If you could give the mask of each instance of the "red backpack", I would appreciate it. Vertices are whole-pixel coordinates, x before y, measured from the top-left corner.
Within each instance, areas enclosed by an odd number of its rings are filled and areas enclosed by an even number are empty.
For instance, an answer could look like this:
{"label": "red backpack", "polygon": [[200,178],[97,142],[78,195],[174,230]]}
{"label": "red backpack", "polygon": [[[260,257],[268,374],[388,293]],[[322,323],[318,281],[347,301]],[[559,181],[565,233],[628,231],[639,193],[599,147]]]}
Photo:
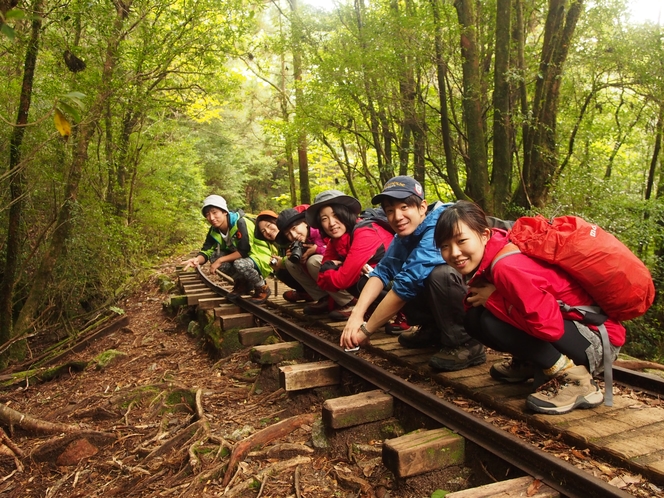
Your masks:
{"label": "red backpack", "polygon": [[587,222],[581,218],[573,216],[562,216],[550,220],[540,215],[534,217],[522,217],[516,221],[510,232],[510,239],[522,253],[561,267],[589,293],[604,313],[615,320],[624,321],[643,315],[653,303],[655,291],[651,275],[646,266],[618,239],[598,226]]}

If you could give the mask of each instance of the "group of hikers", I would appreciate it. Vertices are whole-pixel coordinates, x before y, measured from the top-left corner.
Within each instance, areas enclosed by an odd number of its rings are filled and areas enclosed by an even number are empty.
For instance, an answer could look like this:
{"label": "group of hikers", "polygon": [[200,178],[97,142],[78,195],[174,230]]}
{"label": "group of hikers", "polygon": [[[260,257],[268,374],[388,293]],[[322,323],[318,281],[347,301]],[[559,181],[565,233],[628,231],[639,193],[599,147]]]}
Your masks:
{"label": "group of hikers", "polygon": [[311,205],[299,205],[279,212],[261,211],[254,220],[240,211],[230,211],[224,198],[213,194],[204,200],[202,213],[211,226],[199,255],[185,261],[185,268],[209,262],[211,273],[219,269],[235,279],[230,297],[251,294],[248,300],[261,305],[272,294],[265,278],[272,274],[292,289],[282,294],[285,301],[306,303],[302,312],[309,315],[329,315],[332,320],[346,322],[339,343],[348,350],[367,343],[373,333],[381,331],[398,336],[399,343],[406,348],[439,348],[428,362],[434,371],[456,371],[486,362],[485,346],[511,355],[490,367],[490,376],[501,382],[518,383],[533,380],[533,392],[527,396],[527,407],[539,413],[557,414],[600,405],[605,398],[592,376],[602,373],[604,354],[613,362],[625,340],[625,330],[619,321],[608,319],[605,323],[609,341],[603,343],[595,326],[586,324],[574,309],[561,310],[560,301],[572,306],[594,305],[593,298],[562,269],[516,251],[502,257],[508,245],[511,223],[487,216],[477,204],[467,201],[427,204],[421,184],[407,175],[391,178],[371,203],[380,207],[363,210],[358,200],[335,189],[319,193]]}

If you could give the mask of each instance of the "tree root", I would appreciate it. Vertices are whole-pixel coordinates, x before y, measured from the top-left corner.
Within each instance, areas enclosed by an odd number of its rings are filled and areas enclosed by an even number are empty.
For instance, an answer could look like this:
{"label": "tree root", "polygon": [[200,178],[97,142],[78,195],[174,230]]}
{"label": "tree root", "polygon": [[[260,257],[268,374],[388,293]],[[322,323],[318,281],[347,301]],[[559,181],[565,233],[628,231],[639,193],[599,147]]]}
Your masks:
{"label": "tree root", "polygon": [[44,434],[51,434],[70,433],[80,431],[80,427],[71,425],[49,422],[26,415],[10,408],[0,402],[0,421],[11,428],[18,427],[29,432]]}
{"label": "tree root", "polygon": [[288,468],[310,463],[312,459],[309,457],[300,456],[286,461],[278,462],[262,470],[254,477],[247,479],[224,493],[224,498],[233,498],[248,490],[252,483],[256,480],[262,481],[264,483],[269,475],[279,473]]}
{"label": "tree root", "polygon": [[282,437],[305,425],[313,424],[316,414],[304,414],[285,419],[254,434],[246,438],[234,446],[222,484],[223,488],[228,485],[238,463],[243,460],[250,450],[258,446],[262,446],[271,441]]}

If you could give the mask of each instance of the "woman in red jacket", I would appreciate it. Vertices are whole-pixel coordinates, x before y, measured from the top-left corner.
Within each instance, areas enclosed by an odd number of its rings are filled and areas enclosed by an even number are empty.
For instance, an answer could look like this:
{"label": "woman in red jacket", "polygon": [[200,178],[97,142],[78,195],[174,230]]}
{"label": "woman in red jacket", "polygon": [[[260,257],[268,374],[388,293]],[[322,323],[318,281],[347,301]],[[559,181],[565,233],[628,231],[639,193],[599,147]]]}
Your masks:
{"label": "woman in red jacket", "polygon": [[[380,260],[394,238],[394,234],[385,221],[384,226],[376,221],[364,221],[357,219],[361,209],[360,201],[337,190],[327,190],[317,195],[314,203],[306,210],[306,220],[309,225],[323,231],[330,239],[323,257],[316,284],[326,291],[338,291],[345,290],[357,297],[360,293],[357,285],[362,275],[370,272]],[[352,310],[351,305],[345,308],[331,312],[330,317],[337,320],[347,320]]]}
{"label": "woman in red jacket", "polygon": [[[461,273],[468,283],[466,330],[471,336],[495,350],[511,353],[512,357],[491,367],[490,373],[493,378],[506,382],[524,382],[532,378],[545,380],[527,399],[527,406],[537,412],[555,414],[565,413],[577,408],[595,407],[602,403],[603,395],[592,376],[602,371],[603,345],[598,333],[582,323],[580,314],[561,311],[559,301],[571,306],[586,306],[595,304],[589,294],[565,272],[559,268],[517,252],[516,246],[504,247],[509,243],[508,232],[488,227],[485,214],[476,204],[460,200],[441,214],[436,226],[434,239],[447,263]],[[625,341],[625,329],[619,322],[610,319],[605,322],[610,342],[610,357],[614,360]]]}

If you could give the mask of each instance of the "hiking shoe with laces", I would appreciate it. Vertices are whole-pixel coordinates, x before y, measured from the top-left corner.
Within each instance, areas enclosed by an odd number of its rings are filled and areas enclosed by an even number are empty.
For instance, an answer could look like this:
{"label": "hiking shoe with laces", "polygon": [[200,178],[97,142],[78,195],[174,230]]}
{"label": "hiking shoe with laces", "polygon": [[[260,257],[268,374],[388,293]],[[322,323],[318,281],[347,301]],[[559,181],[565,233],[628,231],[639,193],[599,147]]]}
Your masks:
{"label": "hiking shoe with laces", "polygon": [[534,378],[536,369],[532,363],[512,357],[503,360],[492,365],[489,372],[491,377],[496,380],[509,383],[522,383]]}
{"label": "hiking shoe with laces", "polygon": [[475,340],[471,340],[464,344],[455,348],[444,348],[439,352],[431,357],[429,361],[429,366],[433,369],[439,371],[458,371],[472,366],[481,364],[486,361],[486,355],[484,346]]}
{"label": "hiking shoe with laces", "polygon": [[294,290],[290,290],[283,293],[283,298],[287,301],[293,303],[300,301],[309,302],[313,302],[314,300],[309,294],[305,292],[301,292]]}
{"label": "hiking shoe with laces", "polygon": [[563,371],[538,388],[536,392],[531,394],[527,397],[526,404],[529,409],[543,414],[566,414],[576,408],[591,408],[601,405],[604,398],[602,393],[585,366],[581,365],[576,365]]}
{"label": "hiking shoe with laces", "polygon": [[330,300],[329,296],[325,296],[317,301],[316,303],[308,305],[303,308],[303,313],[306,315],[319,315],[328,313],[330,310]]}
{"label": "hiking shoe with laces", "polygon": [[335,321],[347,321],[351,314],[358,299],[354,298],[350,302],[345,305],[334,310],[329,313],[329,318]]}
{"label": "hiking shoe with laces", "polygon": [[248,293],[248,289],[246,281],[238,279],[235,279],[233,289],[227,294],[227,298],[234,299]]}
{"label": "hiking shoe with laces", "polygon": [[265,303],[270,295],[271,295],[271,291],[267,282],[265,285],[256,287],[254,290],[254,296],[248,300],[254,304],[258,304],[259,305]]}
{"label": "hiking shoe with laces", "polygon": [[404,347],[414,349],[432,347],[440,344],[440,333],[435,325],[428,324],[420,326],[420,327],[409,332],[401,333],[398,338],[398,342]]}
{"label": "hiking shoe with laces", "polygon": [[393,320],[385,325],[385,332],[390,335],[399,335],[405,332],[409,332],[413,331],[413,327],[408,324],[405,316],[402,312],[398,312]]}

